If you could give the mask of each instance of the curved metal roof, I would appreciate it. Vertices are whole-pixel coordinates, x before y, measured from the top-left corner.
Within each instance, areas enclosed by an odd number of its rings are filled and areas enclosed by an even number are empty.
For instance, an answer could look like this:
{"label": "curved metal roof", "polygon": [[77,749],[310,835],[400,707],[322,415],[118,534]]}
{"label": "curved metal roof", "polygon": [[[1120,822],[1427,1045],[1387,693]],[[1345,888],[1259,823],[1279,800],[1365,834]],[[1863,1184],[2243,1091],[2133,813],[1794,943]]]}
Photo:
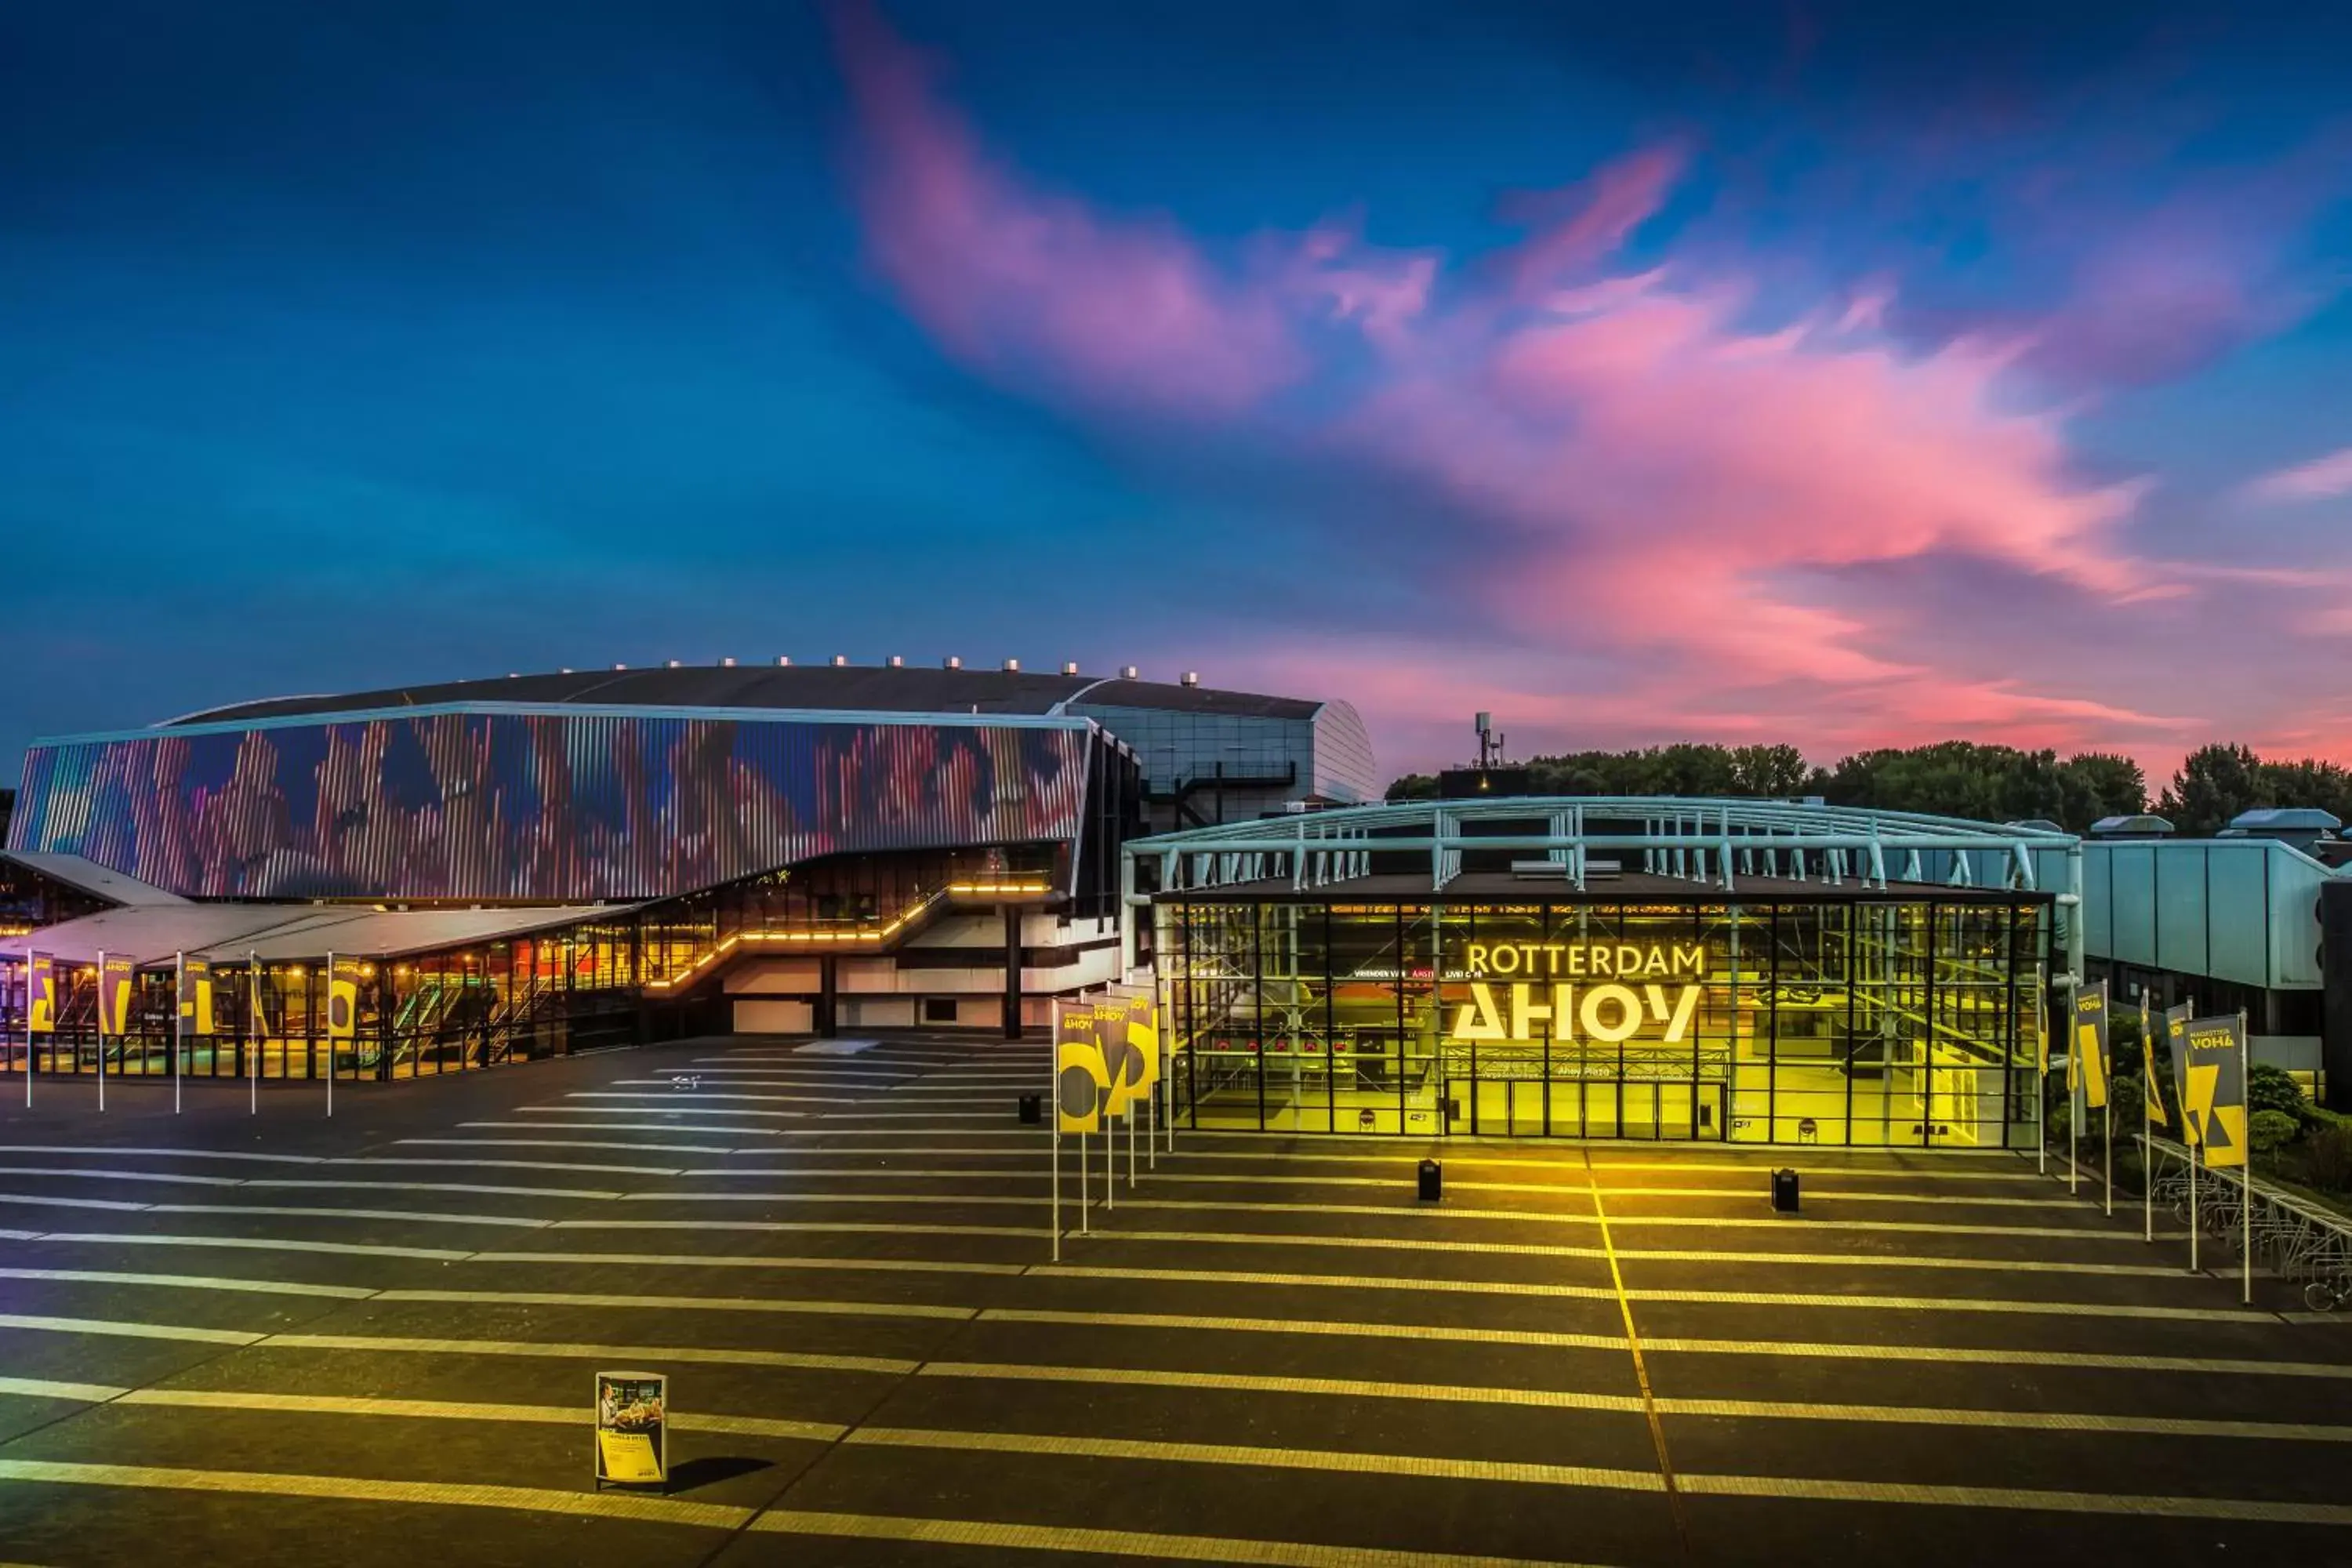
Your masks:
{"label": "curved metal roof", "polygon": [[173,727],[483,702],[668,709],[701,708],[1046,715],[1083,694],[1082,703],[1286,719],[1312,718],[1321,702],[1159,682],[1046,672],[877,666],[702,666],[540,674],[409,686],[344,694],[289,696],[233,704],[174,719]]}
{"label": "curved metal roof", "polygon": [[1664,832],[1642,837],[1704,843],[1709,836],[1745,839],[1877,841],[1892,847],[2063,847],[2079,842],[2073,833],[2020,824],[1995,824],[1931,815],[1777,800],[1651,796],[1521,796],[1481,799],[1404,801],[1294,815],[1249,823],[1184,830],[1140,841],[1135,847],[1155,851],[1187,851],[1233,842],[1275,847],[1299,839],[1353,837],[1419,827],[1435,829],[1440,812],[1449,826],[1566,816],[1580,821],[1691,823],[1680,835]]}

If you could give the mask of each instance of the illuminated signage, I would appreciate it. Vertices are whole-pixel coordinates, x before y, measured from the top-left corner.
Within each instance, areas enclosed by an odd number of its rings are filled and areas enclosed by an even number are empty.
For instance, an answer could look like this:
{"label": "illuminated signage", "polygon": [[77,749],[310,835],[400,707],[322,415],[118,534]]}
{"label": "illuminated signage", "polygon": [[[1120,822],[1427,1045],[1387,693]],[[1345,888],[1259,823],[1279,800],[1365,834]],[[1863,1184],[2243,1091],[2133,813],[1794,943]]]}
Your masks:
{"label": "illuminated signage", "polygon": [[[1468,943],[1469,995],[1456,1011],[1449,1035],[1455,1041],[1522,1041],[1541,1038],[1547,1028],[1555,1039],[1620,1043],[1657,1026],[1659,1037],[1671,1044],[1685,1039],[1705,987],[1706,952],[1704,944],[1576,942]],[[1494,981],[1509,979],[1502,997]]]}

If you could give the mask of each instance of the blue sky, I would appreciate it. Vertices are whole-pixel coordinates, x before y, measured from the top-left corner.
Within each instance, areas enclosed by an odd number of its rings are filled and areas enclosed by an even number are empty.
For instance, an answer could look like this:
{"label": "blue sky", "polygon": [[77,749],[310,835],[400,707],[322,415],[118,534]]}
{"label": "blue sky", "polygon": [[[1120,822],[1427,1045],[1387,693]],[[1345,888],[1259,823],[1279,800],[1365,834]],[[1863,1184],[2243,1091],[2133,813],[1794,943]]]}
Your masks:
{"label": "blue sky", "polygon": [[1894,13],[1878,6],[1300,5],[1297,7],[653,5],[21,5],[0,24],[0,500],[26,662],[0,704],[0,772],[33,734],[125,727],[251,696],[666,658],[1066,659],[1357,701],[1395,766],[1462,752],[1471,710],[1494,708],[1524,745],[1789,738],[1816,755],[1943,734],[2130,750],[2156,769],[2206,738],[2349,753],[2352,490],[2352,28],[2276,10],[2095,6]]}

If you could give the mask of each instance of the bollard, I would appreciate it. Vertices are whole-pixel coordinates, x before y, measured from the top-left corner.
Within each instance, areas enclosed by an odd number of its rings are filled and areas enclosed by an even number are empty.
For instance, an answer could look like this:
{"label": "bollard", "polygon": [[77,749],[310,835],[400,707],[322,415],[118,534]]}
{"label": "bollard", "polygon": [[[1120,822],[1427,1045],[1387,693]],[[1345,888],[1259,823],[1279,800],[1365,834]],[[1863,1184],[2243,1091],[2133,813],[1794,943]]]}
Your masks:
{"label": "bollard", "polygon": [[1018,1119],[1022,1125],[1034,1125],[1042,1123],[1042,1095],[1033,1093],[1020,1096],[1018,1101]]}
{"label": "bollard", "polygon": [[1792,1169],[1783,1168],[1771,1172],[1770,1194],[1771,1205],[1775,1213],[1796,1214],[1800,1207],[1800,1184],[1798,1173]]}
{"label": "bollard", "polygon": [[1442,1164],[1433,1159],[1423,1159],[1418,1166],[1418,1197],[1421,1202],[1439,1202],[1442,1194]]}

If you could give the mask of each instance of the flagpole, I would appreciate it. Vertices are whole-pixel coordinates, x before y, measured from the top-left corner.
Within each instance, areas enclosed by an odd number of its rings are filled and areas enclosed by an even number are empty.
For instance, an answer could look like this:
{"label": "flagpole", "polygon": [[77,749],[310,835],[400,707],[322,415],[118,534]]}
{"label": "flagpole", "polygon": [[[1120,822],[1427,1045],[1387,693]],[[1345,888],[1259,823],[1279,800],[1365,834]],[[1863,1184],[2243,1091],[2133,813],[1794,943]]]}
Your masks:
{"label": "flagpole", "polygon": [[1105,1160],[1106,1213],[1115,1212],[1116,1194],[1116,1174],[1114,1163],[1114,1132],[1113,1126],[1107,1114],[1103,1121],[1102,1131]]}
{"label": "flagpole", "polygon": [[249,1065],[249,1114],[257,1115],[257,1083],[261,1044],[266,1033],[261,1008],[261,993],[257,952],[249,949],[248,957],[250,1057]]}
{"label": "flagpole", "polygon": [[181,1110],[181,1059],[184,1053],[184,1003],[185,991],[184,952],[175,953],[175,978],[173,1011],[174,1029],[173,1058],[174,1086],[174,1110],[177,1115]]}
{"label": "flagpole", "polygon": [[[2189,1199],[2190,1231],[2190,1249],[2189,1268],[2192,1273],[2199,1272],[2200,1234],[2201,1227],[2201,1218],[2199,1207],[2197,1174],[2201,1159],[2201,1139],[2189,1149]],[[2183,1111],[2184,1122],[2189,1113],[2184,1103]]]}
{"label": "flagpole", "polygon": [[2152,1097],[2158,1093],[2154,1061],[2154,1038],[2151,1033],[2145,989],[2138,1003],[2143,1038],[2143,1152],[2144,1241],[2153,1243],[2153,1178],[2156,1158],[2153,1142]]}
{"label": "flagpole", "polygon": [[[2242,1303],[2252,1304],[2252,1259],[2251,1241],[2251,1192],[2254,1171],[2251,1131],[2252,1115],[2250,1110],[2244,1115],[2248,1131],[2241,1152],[2242,1227]],[[2240,1091],[2242,1107],[2251,1106],[2250,1045],[2247,1011],[2242,1007],[2239,1014],[2241,1057]]]}
{"label": "flagpole", "polygon": [[2070,974],[2066,988],[2068,1000],[2067,1014],[2070,1021],[2068,1045],[2069,1131],[2069,1195],[2077,1195],[2079,1189],[2079,1127],[2084,1100],[2080,1040],[2076,1037],[2074,1022],[2078,1009],[2079,980]]}
{"label": "flagpole", "polygon": [[327,1084],[326,1116],[331,1119],[332,1115],[335,1044],[335,1026],[333,1010],[334,992],[334,957],[331,950],[328,952],[324,971],[327,1022],[326,1037],[326,1073]]}
{"label": "flagpole", "polygon": [[2048,1148],[2046,1134],[2046,1083],[2048,1066],[2046,1016],[2046,972],[2041,964],[2036,965],[2035,979],[2037,1082],[2035,1126],[2037,1134],[2037,1173],[2045,1176]]}
{"label": "flagpole", "polygon": [[1049,1002],[1049,1090],[1047,1102],[1051,1129],[1051,1234],[1052,1259],[1058,1264],[1060,1254],[1058,1130],[1060,1118],[1058,1097],[1059,1001],[1057,995]]}
{"label": "flagpole", "polygon": [[98,953],[98,1008],[97,1012],[99,1089],[98,1107],[102,1114],[105,1109],[106,1021],[108,1004],[108,977],[105,951],[101,949]]}

